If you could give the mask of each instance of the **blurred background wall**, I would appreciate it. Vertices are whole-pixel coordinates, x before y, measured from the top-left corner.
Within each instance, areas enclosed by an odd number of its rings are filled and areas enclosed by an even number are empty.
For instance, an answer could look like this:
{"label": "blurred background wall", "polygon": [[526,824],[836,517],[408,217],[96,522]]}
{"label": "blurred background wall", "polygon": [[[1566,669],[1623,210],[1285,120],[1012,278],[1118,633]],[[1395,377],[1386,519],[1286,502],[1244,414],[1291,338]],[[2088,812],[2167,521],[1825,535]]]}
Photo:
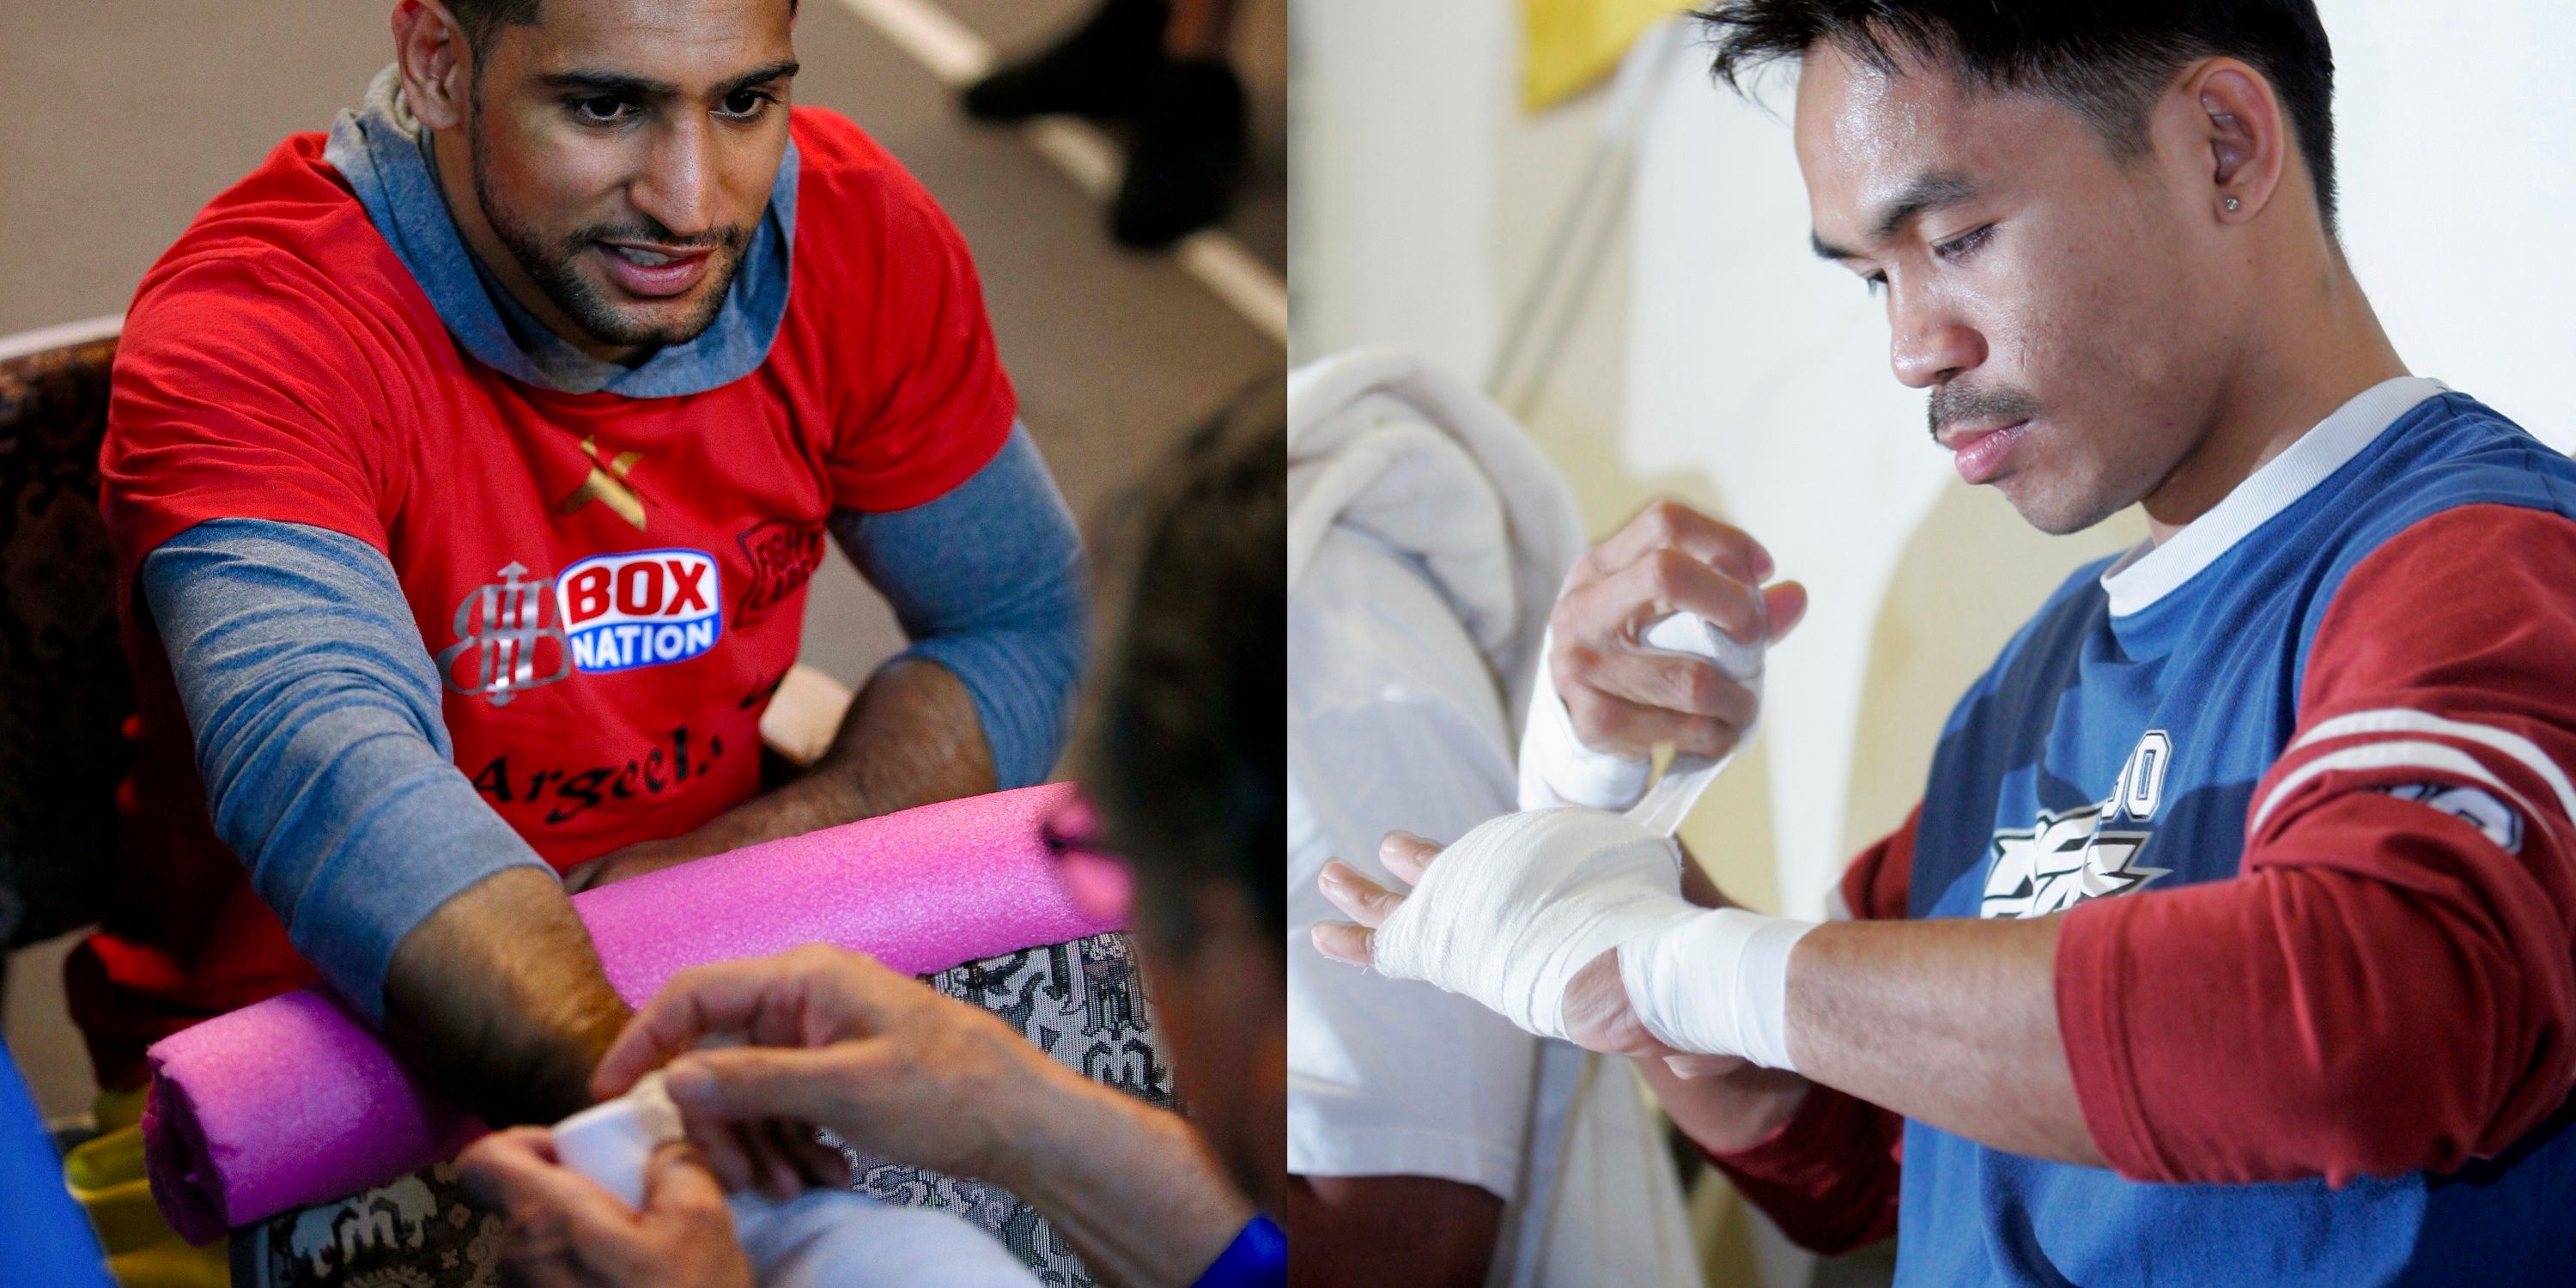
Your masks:
{"label": "blurred background wall", "polygon": [[[1777,74],[1752,105],[1713,85],[1689,25],[1652,26],[1683,6],[1632,0],[1292,0],[1292,356],[1299,361],[1359,344],[1410,347],[1496,390],[1570,479],[1594,535],[1606,535],[1654,495],[1677,495],[1748,528],[1814,593],[1810,619],[1771,658],[1764,731],[1691,816],[1683,836],[1731,894],[1759,907],[1813,917],[1851,852],[1897,825],[1919,794],[1949,707],[2022,621],[2075,567],[2144,538],[2135,510],[2076,537],[2048,538],[2023,524],[1998,494],[1965,488],[1923,433],[1923,399],[1889,374],[1883,309],[1842,270],[1808,254],[1806,204],[1785,125],[1794,80]],[[2576,234],[2576,86],[2563,71],[2576,11],[2537,0],[2482,0],[2434,10],[2396,0],[2319,0],[2339,62],[2336,113],[2346,249],[2409,366],[2486,400],[2562,450],[2576,446],[2576,385],[2566,380],[2576,263],[2553,249]],[[1717,1282],[1808,1283],[1815,1268],[1713,1192],[1700,1207]],[[1521,313],[1530,316],[1516,361],[1497,363]],[[1828,1266],[1819,1282],[1878,1272]]]}
{"label": "blurred background wall", "polygon": [[[996,334],[1028,423],[1078,517],[1091,522],[1114,490],[1169,439],[1284,363],[1286,235],[1285,0],[1245,0],[1235,25],[1233,60],[1253,107],[1253,159],[1238,206],[1222,228],[1166,256],[1121,252],[1107,239],[1103,187],[1117,179],[1116,139],[976,127],[956,110],[953,81],[982,61],[1035,48],[1088,12],[1090,0],[805,0],[797,19],[798,101],[843,112],[891,150],[935,195],[974,250]],[[392,56],[391,0],[0,0],[0,336],[122,311],[137,281],[207,200],[249,171],[289,133],[324,130]],[[58,968],[68,937],[14,954],[1,1007],[9,1043],[49,1117],[86,1112],[92,1092],[87,1060],[62,1011]],[[804,661],[853,686],[903,643],[890,613],[842,558],[830,557],[811,583]]]}

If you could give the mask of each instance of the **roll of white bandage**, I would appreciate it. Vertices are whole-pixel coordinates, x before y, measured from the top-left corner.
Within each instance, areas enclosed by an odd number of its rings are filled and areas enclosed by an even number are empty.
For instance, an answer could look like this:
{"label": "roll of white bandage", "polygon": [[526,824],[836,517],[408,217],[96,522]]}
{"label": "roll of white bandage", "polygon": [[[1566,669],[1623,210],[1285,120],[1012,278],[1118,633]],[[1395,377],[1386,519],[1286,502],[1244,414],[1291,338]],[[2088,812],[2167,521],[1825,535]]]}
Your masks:
{"label": "roll of white bandage", "polygon": [[[1626,758],[1585,745],[1577,735],[1544,659],[1554,656],[1552,633],[1545,639],[1520,756],[1520,806],[1527,810],[1568,804],[1629,813],[1649,829],[1669,836],[1713,779],[1751,737],[1755,727],[1749,723],[1726,756],[1714,760],[1677,756],[1649,789],[1650,761]],[[1649,648],[1709,658],[1727,675],[1760,697],[1765,645],[1740,643],[1700,617],[1685,613],[1666,617],[1649,628],[1640,639]]]}
{"label": "roll of white bandage", "polygon": [[[765,1288],[1028,1288],[1039,1281],[1000,1241],[951,1214],[892,1207],[854,1192],[821,1190],[779,1202],[751,1192],[727,1200],[737,1236]],[[626,1094],[566,1118],[551,1128],[558,1159],[640,1211],[645,1203],[645,1181],[652,1155],[663,1145],[683,1139],[684,1126],[659,1072],[647,1074]]]}
{"label": "roll of white bandage", "polygon": [[645,1074],[628,1093],[572,1115],[551,1128],[557,1157],[563,1164],[597,1182],[631,1208],[642,1209],[645,1201],[645,1180],[651,1156],[662,1145],[683,1139],[684,1129],[679,1112],[664,1086],[661,1072]]}

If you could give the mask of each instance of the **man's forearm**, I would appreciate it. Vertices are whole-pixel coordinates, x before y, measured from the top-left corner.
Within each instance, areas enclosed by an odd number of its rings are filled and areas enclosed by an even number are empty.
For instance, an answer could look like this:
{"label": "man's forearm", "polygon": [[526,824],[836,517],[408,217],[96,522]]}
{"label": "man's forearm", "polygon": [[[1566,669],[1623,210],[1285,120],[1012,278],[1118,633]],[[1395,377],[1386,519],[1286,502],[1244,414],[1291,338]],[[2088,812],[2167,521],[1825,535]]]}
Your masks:
{"label": "man's forearm", "polygon": [[996,784],[993,762],[972,699],[962,682],[938,663],[899,657],[875,672],[852,703],[828,752],[798,779],[736,807],[674,842],[692,857],[703,857],[763,841],[800,834],[939,801],[990,792]]}
{"label": "man's forearm", "polygon": [[1731,1072],[1684,1079],[1660,1057],[1630,1061],[1678,1129],[1703,1149],[1716,1154],[1744,1150],[1768,1138],[1794,1116],[1812,1084],[1800,1073],[1749,1066]]}
{"label": "man's forearm", "polygon": [[2061,918],[2023,920],[1950,919],[1831,923],[1798,941],[1788,975],[1788,1038],[1791,1055],[1804,1076],[1942,1130],[2010,1153],[2089,1166],[2103,1165],[2080,1112],[2059,1030],[2054,993],[2054,958]]}
{"label": "man's forearm", "polygon": [[522,866],[495,873],[442,905],[398,944],[386,975],[384,1030],[387,1041],[491,1126],[551,1122],[587,1105],[590,1070],[628,1019],[629,1009],[609,985],[586,931],[554,877]]}
{"label": "man's forearm", "polygon": [[1022,1119],[1010,1173],[994,1178],[1048,1218],[1104,1283],[1139,1288],[1192,1285],[1254,1216],[1254,1206],[1236,1190],[1203,1138],[1179,1115],[1156,1109],[1057,1066],[1043,1070],[1042,1086],[1017,1099]]}

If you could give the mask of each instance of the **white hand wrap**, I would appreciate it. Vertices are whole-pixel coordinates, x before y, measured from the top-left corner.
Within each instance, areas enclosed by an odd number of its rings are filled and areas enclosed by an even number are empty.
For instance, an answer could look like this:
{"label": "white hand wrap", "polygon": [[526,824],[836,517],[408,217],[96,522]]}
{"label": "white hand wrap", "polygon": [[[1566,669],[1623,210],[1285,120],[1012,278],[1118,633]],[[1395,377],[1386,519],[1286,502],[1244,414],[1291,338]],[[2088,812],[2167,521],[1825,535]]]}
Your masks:
{"label": "white hand wrap", "polygon": [[660,1146],[685,1137],[681,1115],[665,1088],[661,1071],[647,1073],[625,1094],[565,1118],[551,1129],[557,1157],[564,1165],[600,1184],[631,1208],[641,1209],[645,1201],[645,1181],[650,1158]]}
{"label": "white hand wrap", "polygon": [[[1689,757],[1675,758],[1649,795],[1650,763],[1645,759],[1630,760],[1583,744],[1555,687],[1547,660],[1554,653],[1552,634],[1545,638],[1520,757],[1520,807],[1530,809],[1571,804],[1606,810],[1628,810],[1650,829],[1670,834],[1699,795],[1734,754],[1713,761]],[[1705,657],[1760,699],[1765,645],[1739,643],[1694,614],[1675,614],[1652,625],[1641,639],[1650,648]],[[1738,750],[1750,740],[1755,726],[1747,725],[1735,743]]]}
{"label": "white hand wrap", "polygon": [[1645,832],[1618,815],[1580,809],[1554,809],[1502,815],[1483,823],[1445,849],[1399,908],[1375,931],[1375,968],[1390,977],[1418,979],[1467,995],[1534,1034],[1565,1039],[1561,1008],[1572,976],[1595,957],[1638,935],[1694,915],[1679,893],[1679,852],[1670,839]]}
{"label": "white hand wrap", "polygon": [[1703,910],[1680,897],[1680,854],[1673,842],[1625,817],[1585,809],[1551,809],[1500,816],[1477,827],[1441,853],[1403,904],[1377,929],[1373,943],[1376,969],[1390,977],[1420,979],[1473,998],[1531,1033],[1566,1039],[1562,1005],[1573,976],[1602,953],[1619,947],[1623,985],[1639,1017],[1657,1038],[1680,1051],[1741,1056],[1788,1068],[1783,1028],[1787,955],[1807,926],[1738,910]]}
{"label": "white hand wrap", "polygon": [[1680,1052],[1737,1055],[1766,1067],[1793,1071],[1785,1029],[1787,975],[1792,950],[1815,924],[1730,908],[1698,911],[1693,917],[1622,943],[1619,969],[1632,1009],[1659,1041]]}

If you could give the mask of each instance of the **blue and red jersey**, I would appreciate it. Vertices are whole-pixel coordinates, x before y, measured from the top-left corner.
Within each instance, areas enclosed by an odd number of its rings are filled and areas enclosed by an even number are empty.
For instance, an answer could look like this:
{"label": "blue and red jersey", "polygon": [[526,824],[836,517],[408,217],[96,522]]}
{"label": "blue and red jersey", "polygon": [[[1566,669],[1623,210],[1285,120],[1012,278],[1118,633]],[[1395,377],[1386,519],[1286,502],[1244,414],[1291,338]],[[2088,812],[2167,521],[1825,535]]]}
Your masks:
{"label": "blue and red jersey", "polygon": [[2064,917],[2055,970],[2058,1019],[2083,1116],[2107,1169],[2008,1155],[1820,1087],[1772,1140],[1715,1160],[1802,1242],[1836,1248],[1896,1231],[1905,1284],[2564,1284],[2576,1262],[2576,1131],[2569,1130],[2576,1043],[2576,465],[2475,400],[2404,377],[2365,391],[2166,543],[2078,572],[2022,629],[1947,722],[1921,805],[1904,828],[1860,857],[1840,891],[1858,917]]}

